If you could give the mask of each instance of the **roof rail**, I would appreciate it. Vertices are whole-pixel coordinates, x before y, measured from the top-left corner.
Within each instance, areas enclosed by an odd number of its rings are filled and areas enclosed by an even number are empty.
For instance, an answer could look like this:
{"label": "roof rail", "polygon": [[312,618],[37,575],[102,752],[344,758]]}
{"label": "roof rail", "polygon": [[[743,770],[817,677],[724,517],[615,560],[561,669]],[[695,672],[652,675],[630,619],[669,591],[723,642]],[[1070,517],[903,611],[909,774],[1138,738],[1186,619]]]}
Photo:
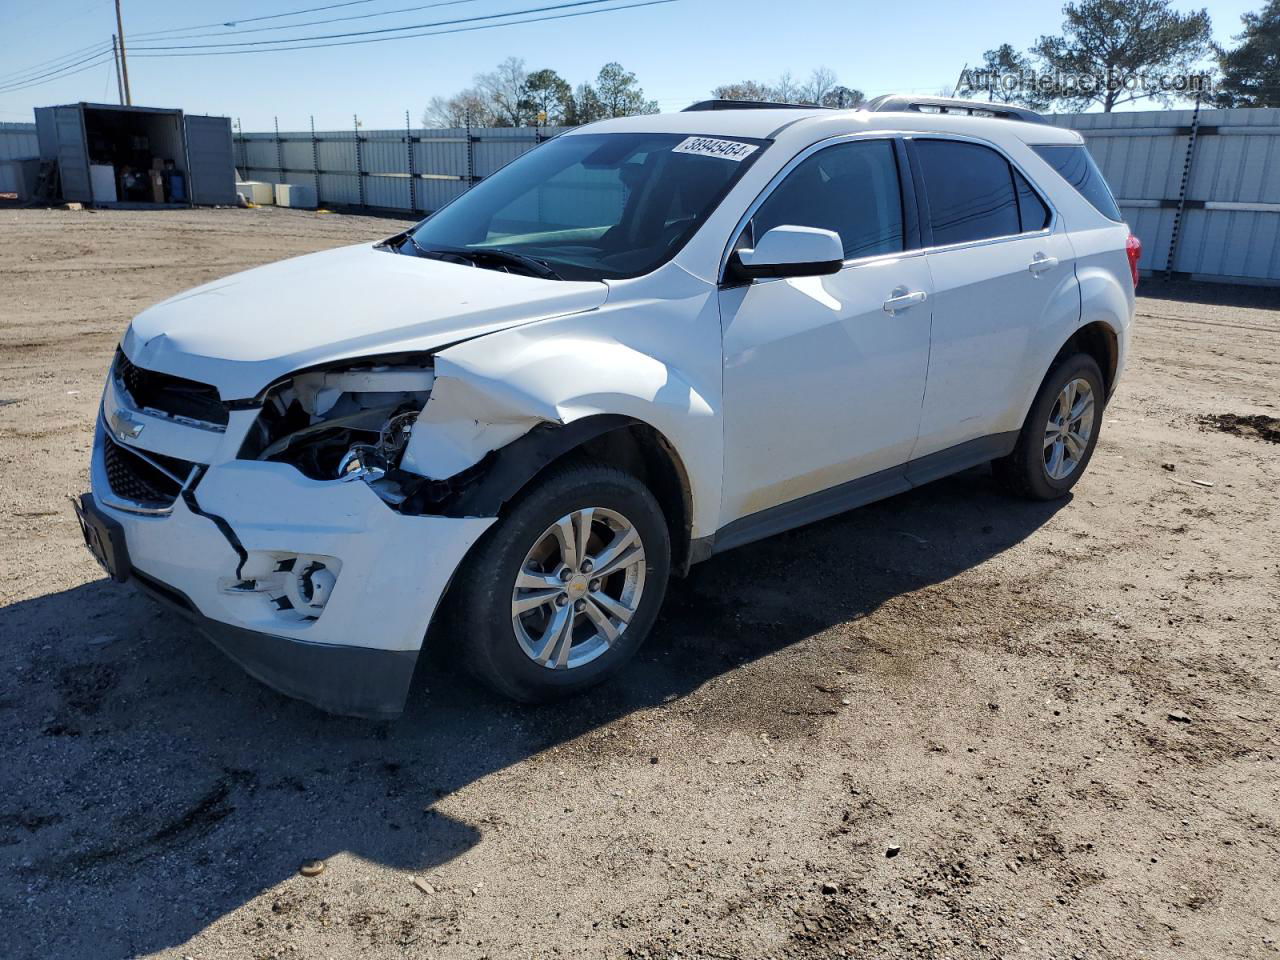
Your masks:
{"label": "roof rail", "polygon": [[812,104],[801,104],[746,100],[711,99],[697,102],[685,108],[680,112],[757,109],[831,109]]}
{"label": "roof rail", "polygon": [[912,96],[900,94],[886,94],[871,100],[863,108],[872,112],[915,112],[962,113],[974,116],[984,116],[1042,124],[1049,123],[1042,115],[1026,108],[988,102],[929,96]]}

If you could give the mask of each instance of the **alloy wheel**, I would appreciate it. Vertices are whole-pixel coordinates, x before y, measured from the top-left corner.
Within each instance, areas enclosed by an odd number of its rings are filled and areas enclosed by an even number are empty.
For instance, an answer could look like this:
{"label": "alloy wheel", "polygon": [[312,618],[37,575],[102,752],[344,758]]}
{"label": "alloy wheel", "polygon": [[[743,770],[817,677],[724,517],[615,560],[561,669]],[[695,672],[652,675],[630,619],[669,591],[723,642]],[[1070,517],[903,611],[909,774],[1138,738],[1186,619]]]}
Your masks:
{"label": "alloy wheel", "polygon": [[1044,433],[1044,465],[1046,473],[1052,480],[1064,480],[1075,471],[1085,456],[1093,432],[1096,406],[1092,386],[1084,378],[1074,378],[1063,387],[1051,411]]}
{"label": "alloy wheel", "polygon": [[644,588],[646,564],[644,546],[635,525],[617,511],[590,506],[567,514],[548,527],[537,539],[521,564],[512,594],[511,613],[513,629],[523,652],[535,663],[552,670],[570,670],[589,663],[605,653],[620,637],[638,609]]}

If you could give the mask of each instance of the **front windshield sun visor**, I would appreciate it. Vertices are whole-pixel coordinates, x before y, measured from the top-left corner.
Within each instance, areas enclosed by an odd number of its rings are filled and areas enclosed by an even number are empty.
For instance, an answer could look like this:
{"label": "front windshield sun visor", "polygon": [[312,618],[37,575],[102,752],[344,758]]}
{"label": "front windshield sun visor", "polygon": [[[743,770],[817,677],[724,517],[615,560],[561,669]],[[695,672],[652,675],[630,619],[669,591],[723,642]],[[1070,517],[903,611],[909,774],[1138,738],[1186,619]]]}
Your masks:
{"label": "front windshield sun visor", "polygon": [[408,231],[381,245],[405,254],[550,279],[587,280],[623,279],[648,274],[675,256],[770,143],[763,139],[656,133],[582,134],[567,134],[532,149]]}

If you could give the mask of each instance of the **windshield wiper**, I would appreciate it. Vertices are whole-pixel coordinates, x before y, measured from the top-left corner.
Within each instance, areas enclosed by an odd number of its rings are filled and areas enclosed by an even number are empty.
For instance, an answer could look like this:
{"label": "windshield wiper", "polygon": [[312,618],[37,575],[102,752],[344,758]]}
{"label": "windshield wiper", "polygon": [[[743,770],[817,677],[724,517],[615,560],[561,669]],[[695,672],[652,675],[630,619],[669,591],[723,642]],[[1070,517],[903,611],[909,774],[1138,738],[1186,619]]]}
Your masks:
{"label": "windshield wiper", "polygon": [[521,266],[538,276],[546,279],[563,280],[562,276],[558,273],[545,261],[507,250],[498,248],[485,248],[481,250],[469,250],[458,254],[462,256],[487,256],[503,261]]}
{"label": "windshield wiper", "polygon": [[417,255],[427,258],[468,262],[478,266],[488,266],[492,264],[501,264],[518,267],[540,278],[558,280],[565,279],[544,261],[499,248],[488,248],[478,249],[449,247],[427,248],[418,243],[411,233],[405,233],[405,240],[418,251]]}

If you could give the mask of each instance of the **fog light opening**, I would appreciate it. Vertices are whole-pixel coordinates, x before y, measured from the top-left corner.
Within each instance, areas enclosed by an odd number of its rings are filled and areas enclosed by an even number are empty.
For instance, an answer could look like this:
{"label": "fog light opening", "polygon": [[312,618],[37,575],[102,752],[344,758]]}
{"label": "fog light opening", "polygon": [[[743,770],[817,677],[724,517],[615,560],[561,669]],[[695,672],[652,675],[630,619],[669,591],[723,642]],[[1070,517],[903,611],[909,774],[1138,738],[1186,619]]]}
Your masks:
{"label": "fog light opening", "polygon": [[316,609],[323,609],[327,602],[336,583],[336,576],[323,564],[317,561],[308,565],[299,578],[300,592],[308,607]]}
{"label": "fog light opening", "polygon": [[288,619],[314,621],[325,608],[333,593],[342,563],[335,558],[315,555],[272,553],[254,553],[247,564],[243,578],[223,578],[218,585],[225,594],[255,594],[267,601],[277,614]]}
{"label": "fog light opening", "polygon": [[336,582],[336,574],[319,558],[299,556],[292,565],[292,569],[283,575],[284,598],[292,609],[306,616],[318,616],[327,603]]}

